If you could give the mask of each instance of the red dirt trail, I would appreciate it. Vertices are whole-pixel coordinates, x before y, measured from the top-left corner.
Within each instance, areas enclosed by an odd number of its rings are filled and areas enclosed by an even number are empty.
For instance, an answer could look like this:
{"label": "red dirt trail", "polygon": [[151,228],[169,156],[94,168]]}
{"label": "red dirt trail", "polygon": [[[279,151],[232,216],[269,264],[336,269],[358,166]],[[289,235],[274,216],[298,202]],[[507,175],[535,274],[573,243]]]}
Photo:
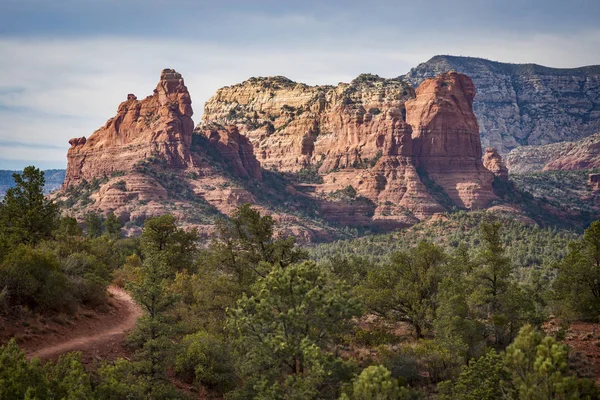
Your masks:
{"label": "red dirt trail", "polygon": [[123,345],[127,332],[134,328],[138,317],[142,315],[142,311],[127,292],[115,286],[109,286],[108,291],[111,296],[110,303],[113,308],[110,313],[95,315],[86,320],[69,327],[68,331],[59,336],[44,337],[22,345],[28,358],[36,357],[45,361],[56,359],[61,355],[73,351],[80,351],[83,355],[84,363],[88,363],[94,360],[109,360],[128,355]]}

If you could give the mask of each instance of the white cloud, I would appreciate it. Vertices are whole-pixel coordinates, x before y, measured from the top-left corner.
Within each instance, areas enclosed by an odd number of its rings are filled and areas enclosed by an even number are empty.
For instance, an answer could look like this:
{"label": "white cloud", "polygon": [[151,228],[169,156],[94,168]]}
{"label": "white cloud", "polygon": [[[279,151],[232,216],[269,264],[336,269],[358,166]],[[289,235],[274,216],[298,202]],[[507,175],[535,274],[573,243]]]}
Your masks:
{"label": "white cloud", "polygon": [[[115,113],[118,105],[131,92],[140,98],[152,93],[162,68],[174,68],[182,73],[192,96],[196,122],[200,120],[203,104],[220,87],[240,82],[252,76],[285,75],[292,79],[313,84],[334,84],[351,79],[361,72],[370,72],[389,77],[397,76],[436,54],[447,54],[477,56],[508,62],[533,62],[558,67],[570,67],[600,63],[600,31],[575,33],[571,36],[533,35],[522,37],[517,35],[460,37],[451,33],[443,37],[430,37],[416,32],[410,37],[386,28],[371,30],[351,39],[325,40],[300,46],[287,44],[243,46],[166,38],[161,40],[114,37],[73,39],[13,38],[0,38],[0,143],[4,141],[64,146],[64,151],[32,149],[23,147],[0,147],[0,159],[25,159],[64,160],[69,138],[89,135]],[[284,23],[313,24],[312,20],[290,15]]]}

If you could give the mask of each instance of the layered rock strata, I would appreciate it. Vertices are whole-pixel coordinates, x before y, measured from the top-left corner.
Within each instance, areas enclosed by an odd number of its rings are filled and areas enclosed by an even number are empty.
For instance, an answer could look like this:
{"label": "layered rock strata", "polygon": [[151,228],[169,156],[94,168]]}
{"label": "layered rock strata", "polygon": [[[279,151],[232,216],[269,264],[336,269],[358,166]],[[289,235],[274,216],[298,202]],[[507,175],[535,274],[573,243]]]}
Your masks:
{"label": "layered rock strata", "polygon": [[250,178],[258,181],[262,180],[261,166],[254,155],[252,146],[247,138],[239,134],[238,128],[234,125],[223,126],[214,124],[194,132],[208,140],[209,144],[215,147],[220,154],[230,166],[235,174],[242,178]]}
{"label": "layered rock strata", "polygon": [[508,169],[505,164],[501,156],[495,148],[488,147],[485,152],[483,162],[484,167],[494,174],[495,176],[504,181],[508,181]]}
{"label": "layered rock strata", "polygon": [[472,108],[473,100],[475,96],[475,87],[471,79],[465,75],[451,72],[423,81],[416,91],[416,98],[406,102],[407,121],[413,128],[413,152],[417,168],[436,184],[440,186],[456,205],[469,209],[486,207],[495,197],[492,188],[493,174],[483,166],[481,145],[477,121]]}
{"label": "layered rock strata", "polygon": [[326,173],[337,169],[374,163],[381,153],[384,137],[397,121],[405,118],[404,102],[414,96],[414,91],[408,83],[399,79],[385,79],[372,75],[361,75],[349,84],[341,83],[337,86],[310,86],[292,81],[284,77],[252,78],[238,85],[222,88],[206,103],[203,116],[203,125],[214,124],[235,124],[242,135],[246,136],[254,146],[254,153],[264,168],[276,168],[282,171],[296,171],[309,164],[319,164],[319,172]]}
{"label": "layered rock strata", "polygon": [[116,116],[108,120],[104,126],[96,131],[87,139],[83,137],[69,140],[71,146],[67,154],[68,164],[63,189],[79,183],[83,180],[90,181],[94,178],[100,178],[116,172],[132,170],[136,163],[151,156],[159,157],[171,168],[186,168],[192,164],[189,148],[191,144],[193,128],[191,98],[180,74],[171,69],[165,69],[153,94],[140,101],[135,95],[129,94],[126,101],[119,105]]}
{"label": "layered rock strata", "polygon": [[477,116],[481,132],[483,146],[496,148],[503,155],[515,148],[524,145],[543,145],[557,142],[577,140],[588,136],[600,131],[600,66],[595,66],[567,69],[549,68],[534,64],[512,64],[496,62],[479,58],[447,56],[436,56],[412,69],[404,78],[416,86],[426,79],[435,77],[444,72],[455,71],[465,74],[472,78],[478,91],[478,95],[474,102],[474,111]]}
{"label": "layered rock strata", "polygon": [[[325,181],[315,191],[324,195],[351,185],[359,194],[376,203],[374,218],[404,220],[425,217],[445,209],[431,195],[417,172],[418,166],[447,192],[457,206],[469,208],[482,208],[494,197],[491,187],[493,175],[483,167],[477,122],[471,108],[475,89],[467,76],[451,73],[431,81],[440,87],[432,91],[430,82],[415,92],[403,79],[385,79],[372,75],[361,75],[349,84],[341,83],[337,86],[310,86],[294,82],[284,77],[252,78],[238,85],[222,88],[206,103],[202,123],[197,129],[205,132],[210,125],[235,125],[240,133],[249,139],[262,166],[292,173],[307,167],[316,168]],[[408,104],[412,104],[412,116],[408,118]],[[450,84],[449,90],[440,89]]]}
{"label": "layered rock strata", "polygon": [[518,174],[556,170],[582,170],[600,168],[600,132],[578,141],[558,143],[541,146],[525,146],[515,149],[509,153],[506,159],[508,168],[511,173]]}

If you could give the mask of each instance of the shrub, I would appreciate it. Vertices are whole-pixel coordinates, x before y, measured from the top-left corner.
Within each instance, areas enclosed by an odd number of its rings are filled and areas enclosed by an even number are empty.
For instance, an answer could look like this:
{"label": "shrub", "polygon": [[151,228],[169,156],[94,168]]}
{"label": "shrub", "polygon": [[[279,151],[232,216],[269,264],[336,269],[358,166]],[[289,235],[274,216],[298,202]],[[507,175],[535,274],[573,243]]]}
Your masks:
{"label": "shrub", "polygon": [[9,400],[32,399],[44,399],[48,398],[48,387],[47,382],[43,374],[41,364],[38,359],[34,359],[30,364],[26,359],[22,350],[20,350],[14,339],[11,339],[7,345],[0,347],[0,398]]}
{"label": "shrub", "polygon": [[176,370],[179,375],[188,382],[193,382],[208,387],[221,393],[223,393],[231,389],[234,383],[234,374],[232,361],[227,346],[219,339],[205,332],[199,332],[184,337],[182,341],[182,351],[177,355],[176,362]]}
{"label": "shrub", "polygon": [[105,302],[106,296],[106,288],[110,280],[110,273],[105,265],[99,261],[95,256],[84,252],[71,254],[63,263],[63,270],[70,279],[73,284],[73,294],[80,302],[91,305],[99,305]]}
{"label": "shrub", "polygon": [[32,309],[47,310],[62,310],[70,303],[69,286],[66,276],[60,271],[58,261],[53,253],[33,249],[24,245],[20,245],[8,255],[0,266],[0,287],[6,288],[8,292],[8,301],[10,305],[23,305]]}

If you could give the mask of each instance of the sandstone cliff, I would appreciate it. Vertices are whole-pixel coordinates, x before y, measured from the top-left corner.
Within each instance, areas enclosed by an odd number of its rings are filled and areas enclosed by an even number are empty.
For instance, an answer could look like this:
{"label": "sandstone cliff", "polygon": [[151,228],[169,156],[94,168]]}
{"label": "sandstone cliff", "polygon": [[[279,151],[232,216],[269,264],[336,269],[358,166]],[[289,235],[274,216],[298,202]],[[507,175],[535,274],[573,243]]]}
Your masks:
{"label": "sandstone cliff", "polygon": [[512,150],[508,155],[506,159],[508,168],[511,174],[518,174],[556,170],[580,170],[600,168],[600,133],[588,137],[578,141],[557,143],[543,146],[525,146]]}
{"label": "sandstone cliff", "polygon": [[349,84],[341,83],[337,86],[310,86],[292,81],[284,77],[252,78],[238,85],[222,88],[206,103],[203,116],[203,124],[234,124],[254,145],[256,157],[264,168],[276,168],[282,171],[295,171],[309,164],[319,163],[321,172],[325,173],[333,170],[371,162],[377,158],[386,134],[398,120],[403,120],[405,101],[414,96],[414,91],[406,81],[398,79],[386,79],[366,74],[360,76]]}
{"label": "sandstone cliff", "polygon": [[[471,106],[475,90],[469,78],[460,74],[444,75],[427,83],[415,92],[403,79],[386,79],[365,73],[348,84],[342,83],[336,86],[310,86],[294,82],[284,77],[252,78],[240,84],[222,88],[206,103],[202,122],[196,130],[206,131],[216,124],[233,126],[253,144],[255,153],[262,166],[285,172],[294,172],[309,168],[317,170],[325,182],[313,188],[321,197],[351,187],[375,205],[373,219],[382,223],[411,223],[445,209],[434,197],[417,172],[418,167],[446,192],[455,206],[470,208],[484,208],[494,197],[491,186],[493,175],[483,167],[478,125]],[[409,104],[413,104],[411,117],[407,117]]]}
{"label": "sandstone cliff", "polygon": [[491,200],[495,199],[492,188],[493,174],[483,167],[481,145],[477,121],[472,108],[473,100],[475,96],[475,86],[468,76],[454,72],[441,74],[437,77],[423,81],[416,91],[416,98],[406,102],[407,121],[413,128],[413,152],[417,168],[422,171],[446,192],[456,205],[466,208],[482,208],[488,205]]}
{"label": "sandstone cliff", "polygon": [[[484,167],[477,121],[473,113],[474,85],[466,75],[452,72],[424,81],[416,91],[402,79],[385,79],[372,75],[361,75],[350,83],[336,86],[307,86],[282,77],[250,79],[241,84],[223,88],[206,104],[202,123],[194,129],[190,96],[179,73],[164,69],[154,94],[140,101],[131,93],[118,109],[117,115],[89,137],[70,140],[67,174],[62,192],[57,195],[73,211],[81,214],[91,210],[115,212],[122,220],[137,225],[147,217],[168,212],[176,215],[183,223],[196,226],[209,236],[216,216],[229,214],[242,203],[251,203],[280,222],[282,232],[292,233],[306,240],[335,236],[339,232],[334,226],[363,226],[372,229],[391,229],[410,225],[430,216],[454,207],[473,209],[486,207],[495,197],[491,185],[494,175]],[[489,167],[499,174],[503,173],[499,160],[493,156]]]}
{"label": "sandstone cliff", "polygon": [[71,147],[67,153],[68,165],[63,190],[84,180],[88,181],[118,172],[132,170],[136,163],[151,156],[162,158],[170,168],[186,168],[192,164],[189,150],[194,126],[192,118],[191,98],[180,74],[170,69],[164,69],[158,84],[152,95],[140,101],[132,94],[128,95],[127,100],[119,105],[116,116],[108,120],[104,126],[96,131],[88,139],[84,137],[69,140]]}
{"label": "sandstone cliff", "polygon": [[230,166],[235,174],[242,178],[251,178],[259,181],[262,180],[261,166],[254,155],[253,148],[247,138],[240,134],[236,126],[232,125],[224,126],[214,124],[194,132],[198,135],[201,135],[208,140],[211,145],[215,147],[220,154]]}
{"label": "sandstone cliff", "polygon": [[418,85],[424,80],[452,70],[463,73],[472,78],[479,93],[474,102],[474,111],[477,116],[481,132],[482,145],[494,147],[502,154],[522,145],[541,145],[558,142],[580,139],[600,131],[600,66],[594,66],[570,69],[549,68],[533,64],[511,64],[495,62],[479,58],[447,56],[436,56],[413,69],[403,77],[414,85]]}
{"label": "sandstone cliff", "polygon": [[[80,218],[89,211],[114,212],[129,228],[131,234],[135,234],[146,218],[166,213],[174,214],[182,225],[195,226],[205,235],[210,235],[214,227],[215,218],[230,214],[242,203],[250,203],[279,222],[279,234],[293,234],[301,240],[332,238],[342,233],[327,224],[322,218],[348,225],[372,225],[373,205],[359,199],[344,204],[326,199],[318,199],[297,192],[288,184],[290,180],[280,174],[268,173],[268,182],[263,182],[263,172],[248,138],[240,134],[237,127],[231,124],[208,124],[195,131],[192,120],[191,98],[180,74],[173,70],[163,70],[158,84],[152,95],[140,101],[131,93],[118,108],[117,115],[90,136],[71,139],[65,180],[61,190],[53,196],[65,206],[65,212]],[[284,149],[283,156],[289,156],[289,149]]]}
{"label": "sandstone cliff", "polygon": [[508,181],[508,169],[505,164],[502,158],[498,152],[495,148],[488,147],[485,152],[483,162],[484,167],[491,172],[502,181]]}

